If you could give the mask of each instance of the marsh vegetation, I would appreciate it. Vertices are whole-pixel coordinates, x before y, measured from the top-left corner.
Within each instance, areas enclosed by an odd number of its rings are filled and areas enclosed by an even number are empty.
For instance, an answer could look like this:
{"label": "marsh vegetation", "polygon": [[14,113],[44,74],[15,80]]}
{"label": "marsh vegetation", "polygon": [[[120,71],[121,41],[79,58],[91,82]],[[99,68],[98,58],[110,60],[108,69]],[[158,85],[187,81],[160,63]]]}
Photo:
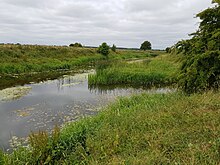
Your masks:
{"label": "marsh vegetation", "polygon": [[219,91],[220,77],[220,58],[219,32],[220,4],[219,0],[213,0],[214,5],[197,15],[201,20],[198,31],[192,34],[192,39],[181,41],[164,51],[144,51],[124,50],[110,51],[107,58],[97,53],[96,49],[60,47],[14,46],[9,45],[1,46],[1,58],[5,59],[0,68],[1,77],[8,74],[35,72],[64,69],[72,69],[76,66],[87,65],[92,62],[96,73],[88,76],[88,84],[92,89],[100,86],[123,85],[134,86],[144,88],[155,88],[163,86],[176,87],[176,90],[168,90],[164,93],[149,93],[145,92],[127,97],[120,97],[114,102],[104,107],[93,117],[82,118],[76,122],[69,122],[61,128],[55,127],[52,132],[42,131],[30,134],[28,145],[16,148],[12,153],[6,153],[0,152],[0,163],[8,165],[14,164],[18,165],[29,164],[220,164],[220,123],[220,95]]}
{"label": "marsh vegetation", "polygon": [[158,87],[172,85],[174,86],[177,81],[178,68],[180,67],[180,63],[178,62],[178,58],[171,56],[167,54],[162,53],[157,57],[153,57],[149,56],[149,57],[142,60],[127,61],[109,62],[102,64],[98,64],[96,67],[96,74],[90,75],[88,81],[89,81],[89,85],[93,86],[106,85],[121,85],[121,84],[133,86],[141,86],[147,88],[154,87]]}

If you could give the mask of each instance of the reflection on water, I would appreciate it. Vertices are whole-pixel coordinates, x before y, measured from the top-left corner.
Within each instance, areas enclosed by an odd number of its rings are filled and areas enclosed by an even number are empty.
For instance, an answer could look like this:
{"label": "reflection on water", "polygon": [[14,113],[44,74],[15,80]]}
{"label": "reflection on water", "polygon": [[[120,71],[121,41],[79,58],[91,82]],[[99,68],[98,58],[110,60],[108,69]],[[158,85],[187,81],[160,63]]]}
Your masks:
{"label": "reflection on water", "polygon": [[98,94],[110,94],[119,95],[120,93],[127,92],[134,94],[143,92],[150,93],[166,93],[173,92],[176,90],[173,88],[161,87],[149,88],[145,86],[139,86],[123,85],[119,85],[101,86],[97,86],[91,85],[93,86],[88,86],[90,92]]}
{"label": "reflection on water", "polygon": [[[25,85],[23,85],[31,90],[24,96],[14,100],[10,100],[4,101],[0,100],[0,148],[6,149],[9,148],[9,141],[11,138],[13,139],[25,137],[32,131],[45,130],[49,131],[56,125],[61,125],[67,122],[71,122],[79,119],[86,116],[90,115],[94,115],[98,112],[101,107],[105,106],[114,100],[118,96],[126,96],[134,93],[138,93],[143,92],[143,89],[125,88],[114,88],[106,90],[99,88],[88,88],[88,84],[87,79],[89,73],[93,73],[95,71],[90,71],[90,72],[72,75],[65,75],[58,79],[42,82]],[[162,90],[158,92],[167,92]]]}

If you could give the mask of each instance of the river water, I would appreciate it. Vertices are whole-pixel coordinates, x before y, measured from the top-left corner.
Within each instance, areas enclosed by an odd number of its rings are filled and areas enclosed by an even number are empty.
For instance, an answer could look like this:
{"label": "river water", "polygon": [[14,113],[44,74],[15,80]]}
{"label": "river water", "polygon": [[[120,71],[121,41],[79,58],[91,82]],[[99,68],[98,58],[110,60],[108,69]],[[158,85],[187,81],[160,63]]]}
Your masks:
{"label": "river water", "polygon": [[[89,89],[87,80],[88,74],[92,74],[93,71],[83,73],[77,74],[73,73],[68,75],[61,76],[60,78],[53,80],[49,80],[38,83],[33,83],[6,89],[0,91],[0,148],[6,151],[13,146],[16,140],[16,146],[19,140],[20,139],[27,137],[30,132],[35,132],[41,130],[51,131],[56,125],[60,126],[65,123],[75,121],[86,116],[95,115],[102,107],[107,105],[119,96],[126,96],[143,92],[143,89],[125,88],[116,88],[109,90]],[[166,92],[170,89],[155,89],[147,92]]]}

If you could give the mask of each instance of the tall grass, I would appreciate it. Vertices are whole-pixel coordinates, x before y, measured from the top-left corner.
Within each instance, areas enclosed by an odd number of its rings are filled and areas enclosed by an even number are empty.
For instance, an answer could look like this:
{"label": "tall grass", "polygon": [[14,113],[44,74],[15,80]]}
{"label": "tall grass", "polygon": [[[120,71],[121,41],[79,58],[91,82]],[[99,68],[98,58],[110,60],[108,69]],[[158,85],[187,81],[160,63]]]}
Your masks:
{"label": "tall grass", "polygon": [[[67,125],[61,131],[58,139],[53,146],[53,152],[44,153],[45,148],[51,147],[51,143],[47,142],[42,145],[42,150],[38,145],[31,149],[26,149],[22,148],[4,156],[4,160],[6,160],[6,164],[37,164],[38,161],[42,164],[219,164],[220,160],[220,142],[219,138],[220,134],[220,106],[219,102],[220,96],[220,92],[208,92],[210,93],[192,95],[188,97],[180,93],[162,94],[155,94],[153,95],[145,94],[134,96],[130,98],[122,98],[112,105],[108,107],[102,112],[95,117],[84,119],[78,122]],[[43,152],[36,152],[45,154],[48,159],[39,156],[34,152],[36,148]],[[48,137],[35,139],[35,141],[45,141]]]}
{"label": "tall grass", "polygon": [[0,165],[4,165],[5,163],[4,157],[4,153],[0,150]]}
{"label": "tall grass", "polygon": [[149,51],[145,51],[129,50],[119,50],[116,52],[111,52],[110,59],[113,60],[120,60],[135,59],[141,59],[149,57],[155,57],[164,53],[163,51],[155,51],[151,50]]}
{"label": "tall grass", "polygon": [[167,55],[162,55],[164,56],[159,56],[155,58],[150,58],[142,61],[132,62],[131,63],[125,62],[117,62],[106,64],[98,65],[96,69],[96,74],[94,75],[89,75],[89,85],[91,86],[104,85],[115,85],[126,84],[131,85],[154,86],[160,86],[173,84],[176,82],[178,73],[179,64],[176,60],[171,57]]}
{"label": "tall grass", "polygon": [[91,49],[75,48],[64,47],[40,46],[34,46],[4,45],[0,45],[0,58],[1,62],[0,69],[0,74],[16,74],[34,72],[39,72],[56,70],[67,69],[71,69],[77,66],[82,65],[87,65],[92,62],[103,59],[103,57],[95,52],[96,51]]}

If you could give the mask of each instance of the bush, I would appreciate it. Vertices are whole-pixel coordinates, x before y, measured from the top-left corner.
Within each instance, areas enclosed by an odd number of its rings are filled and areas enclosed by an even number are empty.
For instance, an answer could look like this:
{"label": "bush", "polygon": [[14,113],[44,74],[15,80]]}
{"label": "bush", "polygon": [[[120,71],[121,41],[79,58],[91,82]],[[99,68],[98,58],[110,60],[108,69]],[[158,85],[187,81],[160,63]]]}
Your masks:
{"label": "bush", "polygon": [[106,57],[107,57],[110,52],[109,51],[110,47],[106,44],[108,43],[103,42],[105,43],[102,43],[99,47],[97,52],[101,54]]}
{"label": "bush", "polygon": [[171,53],[171,49],[172,48],[168,47],[165,49],[166,53]]}
{"label": "bush", "polygon": [[220,86],[220,11],[220,2],[216,0],[212,2],[217,3],[215,7],[207,9],[196,15],[201,19],[201,22],[199,28],[196,32],[192,34],[192,39],[180,41],[175,46],[176,52],[183,54],[185,59],[182,66],[179,79],[179,87],[189,94],[192,93],[205,91],[211,89],[218,89]]}
{"label": "bush", "polygon": [[144,41],[141,45],[140,49],[145,51],[146,50],[151,50],[151,43],[148,41]]}
{"label": "bush", "polygon": [[200,55],[195,55],[191,57],[188,58],[183,64],[182,69],[181,67],[181,72],[179,84],[180,86],[185,92],[190,93],[200,92],[209,89],[216,89],[220,87],[220,51],[209,51],[211,52],[207,52]]}
{"label": "bush", "polygon": [[113,45],[111,49],[113,52],[116,52],[116,47],[113,43]]}
{"label": "bush", "polygon": [[73,47],[82,47],[82,44],[80,43],[74,43],[76,44],[71,44],[68,46]]}

